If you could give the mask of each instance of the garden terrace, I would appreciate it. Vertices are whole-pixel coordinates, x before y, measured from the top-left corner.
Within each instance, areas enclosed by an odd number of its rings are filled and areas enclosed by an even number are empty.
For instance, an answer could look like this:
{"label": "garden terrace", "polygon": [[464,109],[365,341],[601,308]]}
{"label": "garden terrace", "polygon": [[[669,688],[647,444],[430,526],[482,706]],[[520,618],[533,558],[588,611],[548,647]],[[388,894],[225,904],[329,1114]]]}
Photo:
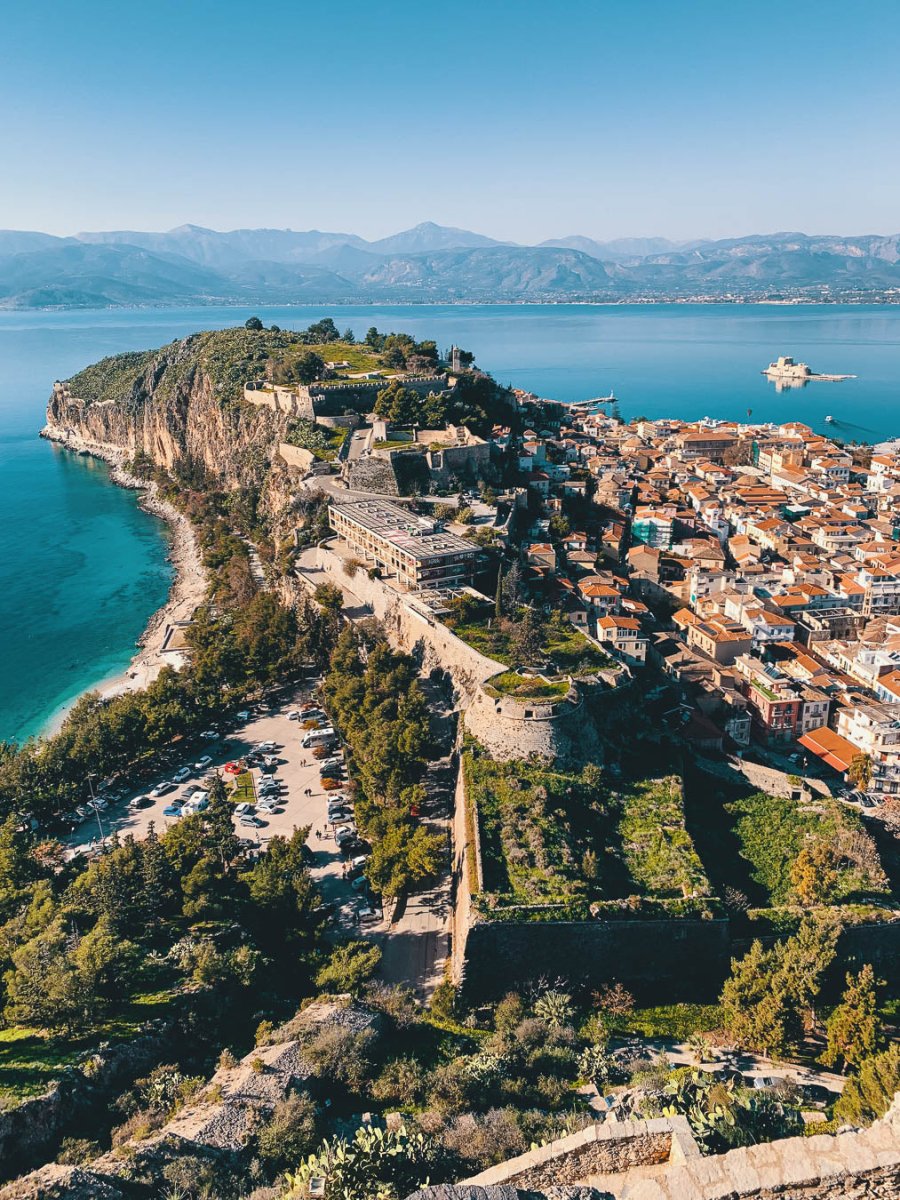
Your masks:
{"label": "garden terrace", "polygon": [[598,766],[591,764],[578,773],[555,770],[530,762],[496,762],[473,744],[464,758],[470,808],[478,826],[484,894],[480,905],[494,918],[532,919],[586,919],[592,912],[617,916],[647,910],[662,916],[684,915],[709,908],[710,886],[685,824],[679,778],[639,781],[618,792],[609,791]]}
{"label": "garden terrace", "polygon": [[[739,775],[734,782],[690,769],[686,778],[688,825],[719,894],[741,894],[753,910],[774,912],[784,907],[808,908],[811,902],[841,906],[848,915],[852,906],[884,905],[892,893],[877,847],[858,815],[832,798],[819,795],[798,800],[751,791]],[[792,875],[802,850],[813,851],[824,846],[830,851],[826,884],[820,895],[801,901]]]}
{"label": "garden terrace", "polygon": [[284,440],[290,445],[308,450],[320,461],[334,461],[349,432],[345,429],[332,430],[303,419],[292,420]]}
{"label": "garden terrace", "polygon": [[[541,648],[538,657],[548,664],[552,673],[580,676],[591,674],[614,665],[613,660],[579,631],[575,629],[559,614],[555,613],[540,625]],[[471,606],[451,614],[444,618],[446,624],[459,638],[487,657],[506,665],[514,665],[519,655],[516,642],[516,629],[525,610],[520,608],[514,619],[499,618],[479,607]]]}
{"label": "garden terrace", "polygon": [[833,799],[819,795],[802,802],[757,792],[726,805],[743,858],[749,863],[751,878],[764,893],[770,905],[784,904],[792,898],[791,871],[801,850],[813,842],[824,842],[834,850],[836,876],[829,902],[838,904],[889,895],[889,891],[875,845],[865,832],[860,819]]}
{"label": "garden terrace", "polygon": [[571,686],[569,679],[551,680],[541,676],[524,675],[514,671],[507,671],[493,677],[484,684],[484,690],[492,697],[508,697],[523,701],[540,701],[551,702],[561,700],[567,696]]}

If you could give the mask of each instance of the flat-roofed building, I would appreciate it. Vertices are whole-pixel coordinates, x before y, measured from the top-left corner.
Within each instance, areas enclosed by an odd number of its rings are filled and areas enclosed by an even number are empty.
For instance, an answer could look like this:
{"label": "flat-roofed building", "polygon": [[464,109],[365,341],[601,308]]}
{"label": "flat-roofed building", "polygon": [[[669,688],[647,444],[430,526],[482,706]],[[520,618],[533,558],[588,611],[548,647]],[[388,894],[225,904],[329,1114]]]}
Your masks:
{"label": "flat-roofed building", "polygon": [[442,529],[439,523],[416,515],[390,502],[374,500],[329,504],[329,525],[361,559],[380,568],[385,575],[395,576],[402,585],[411,590],[434,589],[464,586],[472,581],[478,550],[472,543]]}

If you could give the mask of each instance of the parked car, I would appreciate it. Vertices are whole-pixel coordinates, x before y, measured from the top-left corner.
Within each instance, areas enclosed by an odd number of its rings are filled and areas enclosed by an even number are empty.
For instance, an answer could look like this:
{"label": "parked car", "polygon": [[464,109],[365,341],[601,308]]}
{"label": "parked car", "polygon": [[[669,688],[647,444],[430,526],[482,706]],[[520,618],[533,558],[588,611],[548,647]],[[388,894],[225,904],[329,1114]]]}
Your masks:
{"label": "parked car", "polygon": [[93,815],[91,810],[85,806],[79,806],[75,811],[73,815],[78,822],[82,822]]}
{"label": "parked car", "polygon": [[171,817],[179,817],[183,815],[183,809],[182,805],[173,801],[163,809],[163,815]]}
{"label": "parked car", "polygon": [[273,815],[282,811],[282,808],[271,801],[263,801],[258,804],[257,809],[258,811],[267,815]]}
{"label": "parked car", "polygon": [[247,827],[259,827],[262,825],[262,821],[257,817],[253,815],[245,813],[239,817],[239,825]]}
{"label": "parked car", "polygon": [[190,778],[192,771],[190,767],[184,766],[173,774],[173,782],[180,784]]}
{"label": "parked car", "polygon": [[335,767],[341,768],[344,766],[341,758],[336,756],[332,756],[325,759],[320,763],[320,770]]}
{"label": "parked car", "polygon": [[151,804],[151,800],[149,796],[145,795],[138,795],[128,802],[128,807],[130,811],[137,811],[143,809]]}
{"label": "parked car", "polygon": [[350,842],[355,839],[356,835],[355,831],[350,826],[344,825],[338,827],[335,831],[335,839],[336,843],[339,847],[344,843]]}
{"label": "parked car", "polygon": [[202,731],[199,736],[203,739],[208,740],[215,740],[219,738],[219,732],[215,729],[207,729],[209,730]]}
{"label": "parked car", "polygon": [[370,903],[363,901],[357,908],[358,915],[362,923],[369,923],[375,921],[380,920],[380,915]]}
{"label": "parked car", "polygon": [[200,758],[194,765],[195,771],[199,772],[204,771],[212,765],[213,760],[208,754]]}
{"label": "parked car", "polygon": [[859,801],[862,808],[869,810],[878,806],[876,801],[871,797],[867,795],[861,795]]}
{"label": "parked car", "polygon": [[254,812],[253,811],[253,805],[248,802],[240,802],[235,807],[234,813],[239,816]]}
{"label": "parked car", "polygon": [[153,788],[150,794],[152,798],[159,798],[174,790],[176,785],[169,781],[164,781]]}
{"label": "parked car", "polygon": [[753,1078],[752,1084],[753,1088],[758,1090],[767,1089],[773,1089],[777,1087],[783,1082],[783,1078],[772,1076],[758,1076]]}
{"label": "parked car", "polygon": [[367,892],[369,888],[369,882],[364,874],[360,874],[352,880],[351,886],[355,892]]}
{"label": "parked car", "polygon": [[349,878],[354,879],[362,873],[369,856],[365,853],[354,857],[350,860],[348,874]]}
{"label": "parked car", "polygon": [[297,710],[293,710],[287,713],[288,720],[294,721],[298,721],[300,718],[300,712]]}
{"label": "parked car", "polygon": [[109,806],[107,800],[99,796],[92,799],[88,802],[89,806],[96,811],[105,811]]}
{"label": "parked car", "polygon": [[265,754],[270,753],[278,748],[277,744],[271,740],[270,740],[259,743],[254,749],[256,751]]}

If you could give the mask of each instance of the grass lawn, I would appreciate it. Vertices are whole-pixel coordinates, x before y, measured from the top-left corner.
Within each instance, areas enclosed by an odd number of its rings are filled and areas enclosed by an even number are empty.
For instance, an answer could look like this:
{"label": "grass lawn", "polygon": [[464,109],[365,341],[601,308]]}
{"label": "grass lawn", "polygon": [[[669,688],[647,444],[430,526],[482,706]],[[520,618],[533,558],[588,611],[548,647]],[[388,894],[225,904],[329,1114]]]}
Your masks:
{"label": "grass lawn", "polygon": [[243,802],[255,803],[256,796],[251,773],[248,770],[236,777],[234,788],[230,794],[231,798],[235,804]]}
{"label": "grass lawn", "polygon": [[320,345],[293,347],[284,354],[282,362],[289,363],[312,350],[326,362],[348,362],[350,367],[337,369],[340,377],[348,374],[387,370],[382,364],[380,355],[364,345],[353,344],[342,341],[338,341]]}
{"label": "grass lawn", "polygon": [[168,991],[135,995],[122,1016],[85,1035],[51,1035],[42,1030],[23,1026],[14,1026],[0,1031],[0,1110],[9,1109],[28,1099],[41,1095],[68,1068],[76,1066],[93,1052],[101,1042],[126,1041],[141,1034],[147,1021],[163,1016],[174,995]]}
{"label": "grass lawn", "polygon": [[491,678],[484,686],[487,694],[501,696],[511,696],[520,700],[538,700],[551,701],[563,699],[570,688],[567,681],[549,681],[539,678],[524,676],[514,671],[507,671]]}
{"label": "grass lawn", "polygon": [[710,1032],[722,1027],[722,1012],[718,1005],[682,1004],[633,1009],[631,1013],[611,1018],[611,1026],[614,1033],[623,1035],[632,1034],[648,1038],[668,1038],[685,1041],[695,1032]]}

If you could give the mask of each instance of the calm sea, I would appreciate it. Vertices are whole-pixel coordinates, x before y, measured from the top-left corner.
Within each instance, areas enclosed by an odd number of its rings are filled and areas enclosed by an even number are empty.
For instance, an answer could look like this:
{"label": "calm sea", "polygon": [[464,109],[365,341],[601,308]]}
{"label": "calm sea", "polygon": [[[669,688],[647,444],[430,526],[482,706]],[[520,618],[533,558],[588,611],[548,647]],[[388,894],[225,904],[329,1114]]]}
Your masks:
{"label": "calm sea", "polygon": [[[454,342],[476,352],[478,363],[506,382],[561,400],[584,399],[616,391],[624,416],[745,417],[750,410],[755,420],[799,419],[848,439],[873,441],[900,434],[900,307],[662,306],[559,306],[394,306],[270,309],[260,313],[266,322],[298,328],[327,313],[361,337],[371,324],[436,339],[442,350]],[[165,529],[137,507],[135,495],[109,485],[106,468],[37,440],[51,384],[104,355],[158,345],[197,329],[243,323],[250,310],[200,308],[59,313],[0,313],[0,737],[21,739],[39,731],[60,707],[87,688],[123,670],[150,615],[164,600],[170,582]],[[822,373],[853,373],[859,378],[838,384],[820,383],[780,394],[758,373],[777,354],[791,354]]]}

